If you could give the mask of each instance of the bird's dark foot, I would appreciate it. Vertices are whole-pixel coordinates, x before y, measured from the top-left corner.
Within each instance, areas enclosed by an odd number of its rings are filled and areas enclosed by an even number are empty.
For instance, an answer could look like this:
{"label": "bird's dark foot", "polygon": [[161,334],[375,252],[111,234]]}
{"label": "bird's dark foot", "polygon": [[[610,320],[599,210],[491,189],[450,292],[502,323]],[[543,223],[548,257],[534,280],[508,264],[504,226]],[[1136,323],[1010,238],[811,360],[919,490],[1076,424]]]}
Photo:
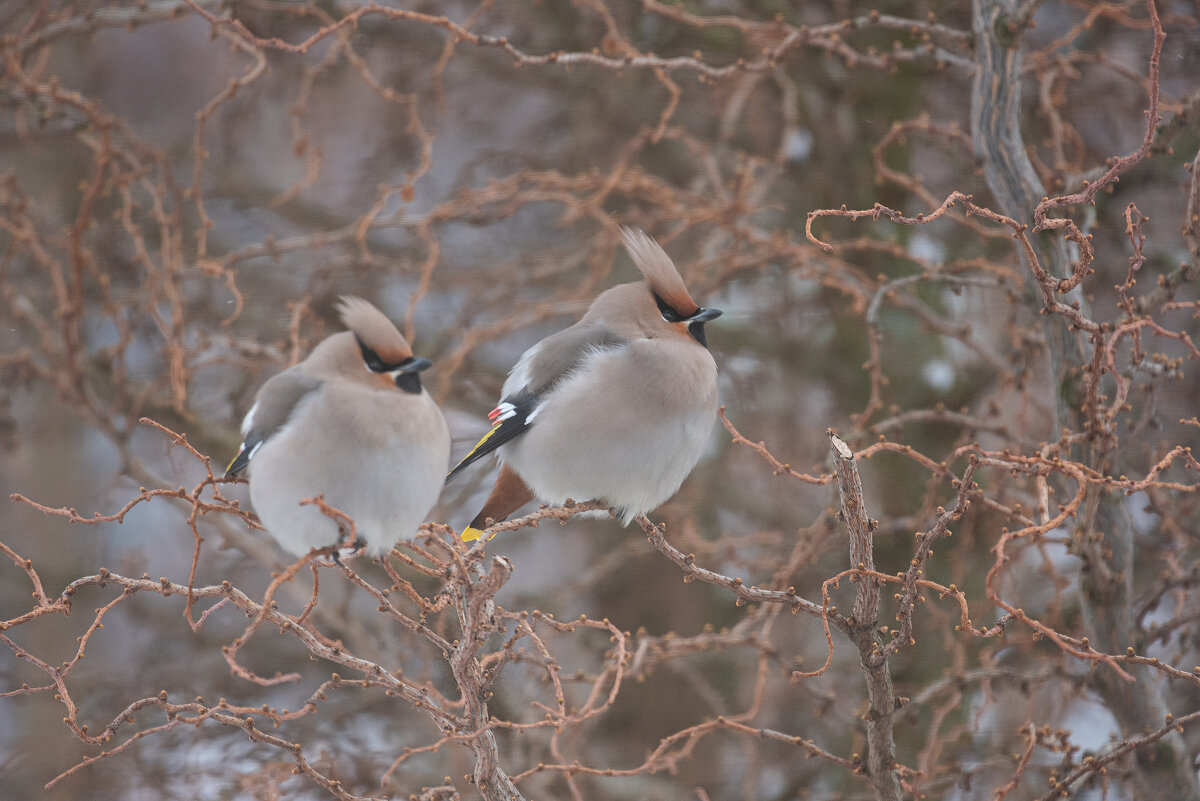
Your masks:
{"label": "bird's dark foot", "polygon": [[362,537],[358,537],[348,546],[342,547],[340,543],[334,550],[331,556],[333,562],[341,567],[343,560],[348,560],[356,557],[366,550],[366,542]]}

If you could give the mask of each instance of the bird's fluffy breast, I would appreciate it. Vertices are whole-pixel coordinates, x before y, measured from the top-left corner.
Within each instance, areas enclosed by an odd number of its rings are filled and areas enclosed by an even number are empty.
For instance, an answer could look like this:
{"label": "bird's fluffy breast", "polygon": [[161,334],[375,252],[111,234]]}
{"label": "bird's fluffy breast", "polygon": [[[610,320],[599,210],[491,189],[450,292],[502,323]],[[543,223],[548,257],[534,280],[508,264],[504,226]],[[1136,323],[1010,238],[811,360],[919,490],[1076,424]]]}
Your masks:
{"label": "bird's fluffy breast", "polygon": [[715,362],[706,350],[681,343],[639,339],[623,347],[596,351],[543,398],[535,425],[501,450],[504,458],[540,498],[549,501],[603,499],[626,510],[627,517],[649,511],[673,495],[702,454],[715,418],[717,403]]}

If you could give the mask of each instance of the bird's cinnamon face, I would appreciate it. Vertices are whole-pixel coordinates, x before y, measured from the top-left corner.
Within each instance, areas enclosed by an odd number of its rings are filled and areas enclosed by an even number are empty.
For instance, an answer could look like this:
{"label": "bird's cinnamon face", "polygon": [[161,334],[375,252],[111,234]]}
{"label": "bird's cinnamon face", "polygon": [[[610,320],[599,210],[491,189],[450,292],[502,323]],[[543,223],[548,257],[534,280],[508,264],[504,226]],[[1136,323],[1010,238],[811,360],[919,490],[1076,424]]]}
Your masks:
{"label": "bird's cinnamon face", "polygon": [[418,374],[432,365],[428,359],[415,357],[409,344],[393,323],[381,312],[367,301],[354,297],[343,297],[338,305],[343,321],[353,334],[365,367],[387,387],[394,387],[411,394],[419,394],[422,390]]}
{"label": "bird's cinnamon face", "polygon": [[662,319],[669,324],[682,335],[689,335],[702,346],[707,347],[707,343],[703,325],[707,322],[720,316],[723,312],[719,309],[709,308],[701,308],[688,298],[692,310],[686,313],[674,306],[655,293],[654,298],[657,307]]}
{"label": "bird's cinnamon face", "polygon": [[419,373],[430,367],[432,363],[429,359],[408,355],[396,361],[387,360],[356,336],[356,340],[366,369],[378,377],[385,386],[394,386],[405,392],[416,394],[421,391]]}

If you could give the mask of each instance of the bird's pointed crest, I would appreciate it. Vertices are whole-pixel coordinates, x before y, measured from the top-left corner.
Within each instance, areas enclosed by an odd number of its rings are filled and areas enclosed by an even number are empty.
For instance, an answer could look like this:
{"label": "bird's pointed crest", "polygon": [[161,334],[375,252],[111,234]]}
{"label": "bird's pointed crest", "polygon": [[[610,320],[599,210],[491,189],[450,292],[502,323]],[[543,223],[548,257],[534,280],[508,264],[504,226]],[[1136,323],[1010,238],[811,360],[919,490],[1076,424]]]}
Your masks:
{"label": "bird's pointed crest", "polygon": [[673,261],[658,243],[642,231],[622,226],[621,231],[623,242],[635,265],[643,275],[655,295],[683,317],[688,317],[699,311],[699,306],[690,295]]}
{"label": "bird's pointed crest", "polygon": [[354,296],[342,296],[336,307],[344,324],[354,333],[360,343],[376,353],[383,362],[389,364],[398,364],[412,357],[413,353],[409,344],[390,319],[368,301]]}

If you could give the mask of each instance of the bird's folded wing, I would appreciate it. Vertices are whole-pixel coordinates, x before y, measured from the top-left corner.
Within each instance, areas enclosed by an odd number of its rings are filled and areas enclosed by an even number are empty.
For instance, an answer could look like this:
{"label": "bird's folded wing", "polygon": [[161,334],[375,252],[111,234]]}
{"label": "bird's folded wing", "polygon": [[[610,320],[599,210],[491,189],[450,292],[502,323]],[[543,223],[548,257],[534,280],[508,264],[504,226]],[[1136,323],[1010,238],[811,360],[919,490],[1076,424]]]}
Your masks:
{"label": "bird's folded wing", "polygon": [[627,340],[617,335],[605,325],[594,321],[582,321],[548,337],[526,351],[513,369],[505,386],[505,397],[489,414],[493,426],[460,462],[449,473],[446,480],[450,481],[468,466],[524,432],[531,424],[557,383],[583,366],[589,356],[597,352],[623,346]]}
{"label": "bird's folded wing", "polygon": [[244,471],[259,448],[273,436],[283,429],[301,403],[320,387],[321,381],[294,367],[273,377],[265,383],[258,393],[255,403],[247,414],[242,425],[244,439],[236,455],[227,468],[226,477],[236,476]]}
{"label": "bird's folded wing", "polygon": [[463,469],[520,434],[530,425],[536,414],[542,398],[534,394],[526,392],[505,399],[488,414],[493,424],[491,428],[472,449],[448,474],[446,480],[448,482],[457,476]]}
{"label": "bird's folded wing", "polygon": [[505,395],[514,395],[521,391],[527,391],[546,396],[556,384],[582,367],[588,358],[596,352],[620,347],[628,343],[628,339],[619,335],[602,322],[591,320],[582,320],[577,323],[544,339],[525,353],[513,369],[505,386]]}

